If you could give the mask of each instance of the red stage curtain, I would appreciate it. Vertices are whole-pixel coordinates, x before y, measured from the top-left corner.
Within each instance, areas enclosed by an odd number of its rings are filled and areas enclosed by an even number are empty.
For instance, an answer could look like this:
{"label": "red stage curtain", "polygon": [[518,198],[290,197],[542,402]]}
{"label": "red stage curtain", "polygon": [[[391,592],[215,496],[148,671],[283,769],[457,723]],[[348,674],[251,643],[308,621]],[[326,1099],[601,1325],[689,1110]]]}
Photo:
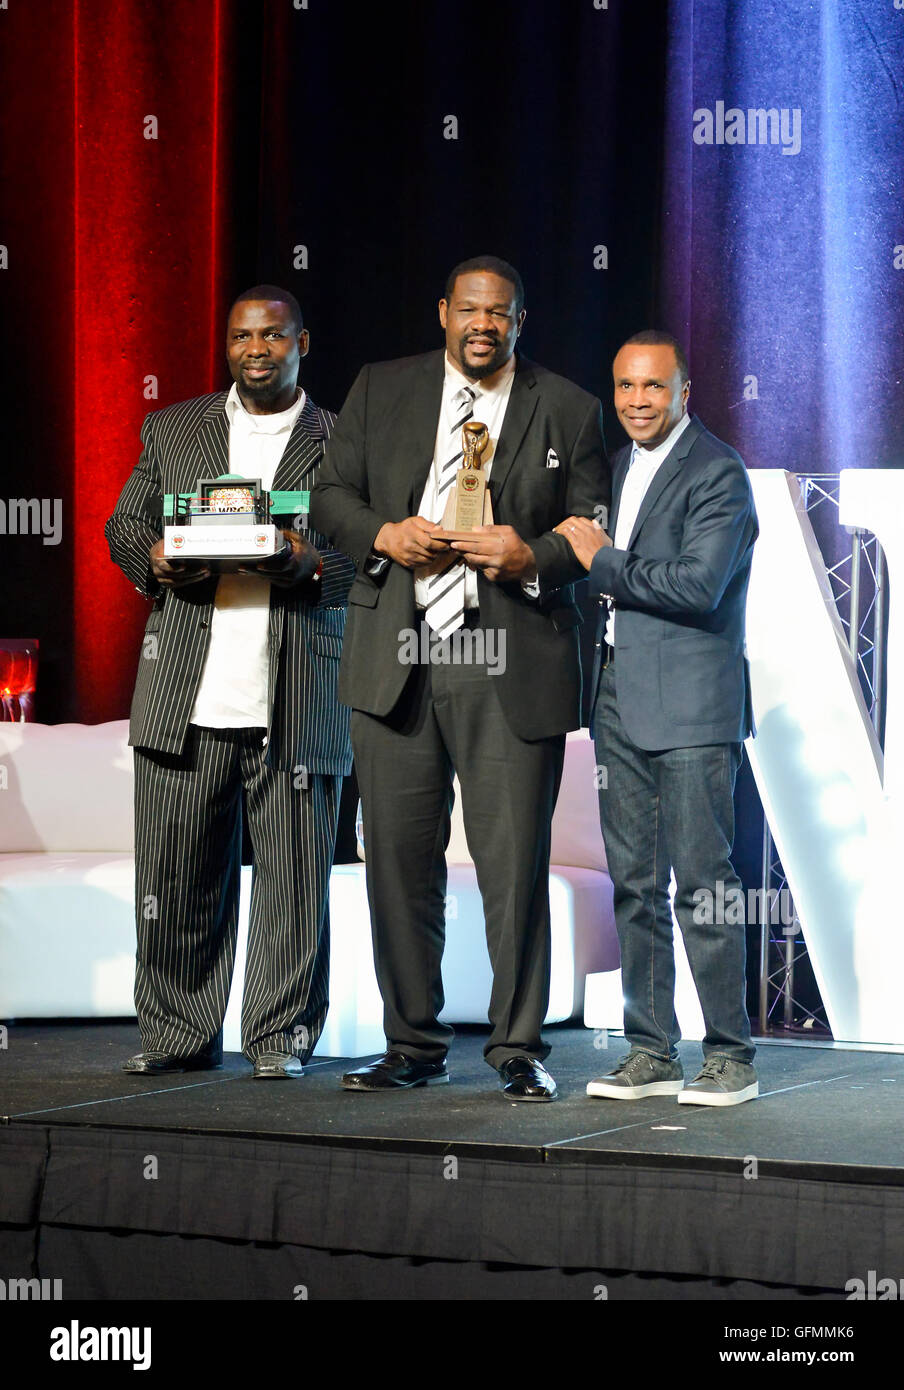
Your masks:
{"label": "red stage curtain", "polygon": [[[236,198],[235,134],[243,121],[257,124],[258,110],[244,111],[235,91],[241,64],[237,7],[228,0],[167,4],[147,0],[31,0],[0,15],[3,128],[6,134],[0,165],[4,188],[16,190],[15,206],[5,207],[0,241],[9,247],[7,322],[20,325],[22,371],[47,373],[42,393],[22,392],[32,403],[29,420],[14,421],[27,450],[26,470],[7,493],[63,497],[64,532],[56,552],[21,540],[22,564],[52,571],[57,601],[41,633],[62,687],[72,692],[61,708],[39,709],[39,716],[94,722],[126,714],[146,607],[111,563],[101,529],[138,454],[140,425],[147,411],[224,385],[224,311],[235,285],[230,222],[244,205],[255,220],[257,187],[253,170],[245,198]],[[7,380],[4,409],[16,411],[16,396]],[[35,418],[33,401],[47,399],[47,418]],[[3,626],[16,626],[12,611]]]}

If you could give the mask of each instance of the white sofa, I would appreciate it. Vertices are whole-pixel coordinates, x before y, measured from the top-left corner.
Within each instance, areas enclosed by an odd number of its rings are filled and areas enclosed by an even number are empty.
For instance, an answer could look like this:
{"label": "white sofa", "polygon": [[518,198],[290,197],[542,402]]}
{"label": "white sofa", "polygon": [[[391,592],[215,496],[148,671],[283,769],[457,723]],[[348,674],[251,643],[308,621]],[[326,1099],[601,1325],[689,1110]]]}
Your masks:
{"label": "white sofa", "polygon": [[[601,980],[619,979],[619,956],[612,909],[612,885],[605,867],[605,851],[599,827],[594,749],[585,730],[568,735],[563,778],[552,826],[550,881],[551,931],[551,983],[546,1023],[560,1022],[581,1014],[586,976],[600,972]],[[374,974],[364,864],[336,866],[332,873],[330,902],[332,946],[331,1009],[318,1051],[330,1055],[363,1055],[383,1050],[382,1005]],[[457,783],[448,856],[446,942],[443,960],[445,1007],[440,1016],[447,1023],[486,1023],[492,979],[476,872],[466,842]],[[225,1037],[238,1037],[236,1013],[226,1020]],[[339,1044],[353,1038],[354,1048]]]}
{"label": "white sofa", "polygon": [[[125,1016],[133,1012],[134,947],[132,765],[125,721],[99,725],[0,724],[0,1018]],[[585,733],[568,736],[563,782],[553,824],[551,875],[553,962],[548,1022],[570,1018],[582,1008],[585,977],[592,972],[614,972],[618,964],[611,889],[597,820],[594,749]],[[318,1052],[357,1057],[382,1049],[382,1007],[373,971],[363,864],[335,866],[331,884],[331,1010]],[[457,806],[449,850],[449,911],[444,972],[446,1003],[443,1018],[454,1023],[485,1022],[490,980],[481,904]],[[226,1049],[237,1051],[249,884],[244,870],[237,967],[224,1027]]]}
{"label": "white sofa", "polygon": [[[619,955],[612,908],[612,885],[606,869],[605,850],[599,826],[596,760],[593,745],[585,730],[568,734],[562,782],[553,820],[550,862],[550,896],[552,945],[550,1002],[546,1022],[564,1021],[581,1012],[587,974],[618,969]],[[457,915],[448,919],[443,974],[447,1003],[442,1018],[451,1022],[485,1022],[491,977],[477,877],[466,842],[460,802],[457,796],[447,857],[449,868],[448,898]]]}
{"label": "white sofa", "polygon": [[0,723],[0,1018],[123,1016],[133,1012],[132,994],[135,956],[132,755],[126,743],[125,721],[91,726]]}

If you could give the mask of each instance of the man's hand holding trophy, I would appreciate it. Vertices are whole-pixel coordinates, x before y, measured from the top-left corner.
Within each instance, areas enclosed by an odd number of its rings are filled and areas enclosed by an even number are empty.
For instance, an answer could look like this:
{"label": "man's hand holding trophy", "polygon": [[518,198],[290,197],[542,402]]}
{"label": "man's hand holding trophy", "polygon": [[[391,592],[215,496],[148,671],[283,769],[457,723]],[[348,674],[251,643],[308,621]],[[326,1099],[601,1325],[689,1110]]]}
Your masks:
{"label": "man's hand holding trophy", "polygon": [[493,581],[533,580],[537,575],[533,553],[510,526],[494,525],[491,499],[481,459],[491,444],[486,424],[469,420],[462,427],[462,466],[458,469],[440,525],[417,515],[382,527],[374,543],[374,550],[417,572],[417,578],[427,578],[463,563]]}

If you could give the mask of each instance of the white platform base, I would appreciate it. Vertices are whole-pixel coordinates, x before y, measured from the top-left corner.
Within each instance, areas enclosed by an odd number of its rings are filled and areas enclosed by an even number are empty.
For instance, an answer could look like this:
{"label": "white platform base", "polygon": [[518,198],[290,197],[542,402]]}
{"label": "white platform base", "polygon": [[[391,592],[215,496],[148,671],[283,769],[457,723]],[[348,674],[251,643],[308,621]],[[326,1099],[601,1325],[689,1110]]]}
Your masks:
{"label": "white platform base", "polygon": [[[330,1010],[315,1055],[358,1057],[381,1052],[385,1046],[382,1001],[375,977],[364,865],[356,864],[333,867],[330,888],[331,960],[330,977]],[[580,1012],[583,1004],[583,974],[613,963],[610,879],[604,872],[554,865],[550,874],[552,957],[550,1000],[546,1023],[563,1021]],[[449,867],[447,898],[447,936],[442,967],[446,1005],[440,1016],[447,1023],[486,1023],[492,978],[486,945],[483,912],[474,866],[458,863]],[[241,989],[244,973],[250,889],[250,868],[242,870],[242,892],[235,971],[224,1026],[224,1048],[229,1051],[240,1050]]]}
{"label": "white platform base", "polygon": [[[360,1057],[383,1052],[385,1045],[382,1018],[383,1005],[374,973],[370,929],[363,866],[350,865],[333,867],[330,883],[331,958],[330,963],[330,1005],[324,1029],[314,1055],[346,1057]],[[251,869],[247,866],[242,869],[238,933],[233,981],[223,1026],[224,1051],[241,1052],[241,1012],[250,904]]]}
{"label": "white platform base", "polygon": [[[622,1030],[624,1025],[621,969],[601,973],[587,974],[583,1018],[586,1027],[591,1029]],[[674,922],[673,935],[676,969],[675,1008],[682,1037],[686,1040],[702,1040],[705,1034],[705,1025],[679,926]]]}
{"label": "white platform base", "polygon": [[57,1017],[112,1017],[134,1015],[135,928],[134,923],[134,860],[131,853],[57,853],[0,854],[0,1018]]}

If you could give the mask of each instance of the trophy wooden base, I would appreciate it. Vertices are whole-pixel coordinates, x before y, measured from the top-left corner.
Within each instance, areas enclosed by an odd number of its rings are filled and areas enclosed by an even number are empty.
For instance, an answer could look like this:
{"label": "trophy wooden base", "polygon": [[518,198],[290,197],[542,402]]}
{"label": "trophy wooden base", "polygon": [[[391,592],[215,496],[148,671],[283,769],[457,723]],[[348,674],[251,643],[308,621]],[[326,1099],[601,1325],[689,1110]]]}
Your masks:
{"label": "trophy wooden base", "polygon": [[459,502],[457,486],[453,486],[445,507],[441,524],[444,530],[455,531],[468,531],[479,525],[492,526],[494,522],[490,495],[486,485],[486,480],[479,474],[475,474],[473,470],[468,470],[471,476],[481,477],[483,497],[482,515],[478,512],[475,516],[473,507],[464,509],[464,517]]}

